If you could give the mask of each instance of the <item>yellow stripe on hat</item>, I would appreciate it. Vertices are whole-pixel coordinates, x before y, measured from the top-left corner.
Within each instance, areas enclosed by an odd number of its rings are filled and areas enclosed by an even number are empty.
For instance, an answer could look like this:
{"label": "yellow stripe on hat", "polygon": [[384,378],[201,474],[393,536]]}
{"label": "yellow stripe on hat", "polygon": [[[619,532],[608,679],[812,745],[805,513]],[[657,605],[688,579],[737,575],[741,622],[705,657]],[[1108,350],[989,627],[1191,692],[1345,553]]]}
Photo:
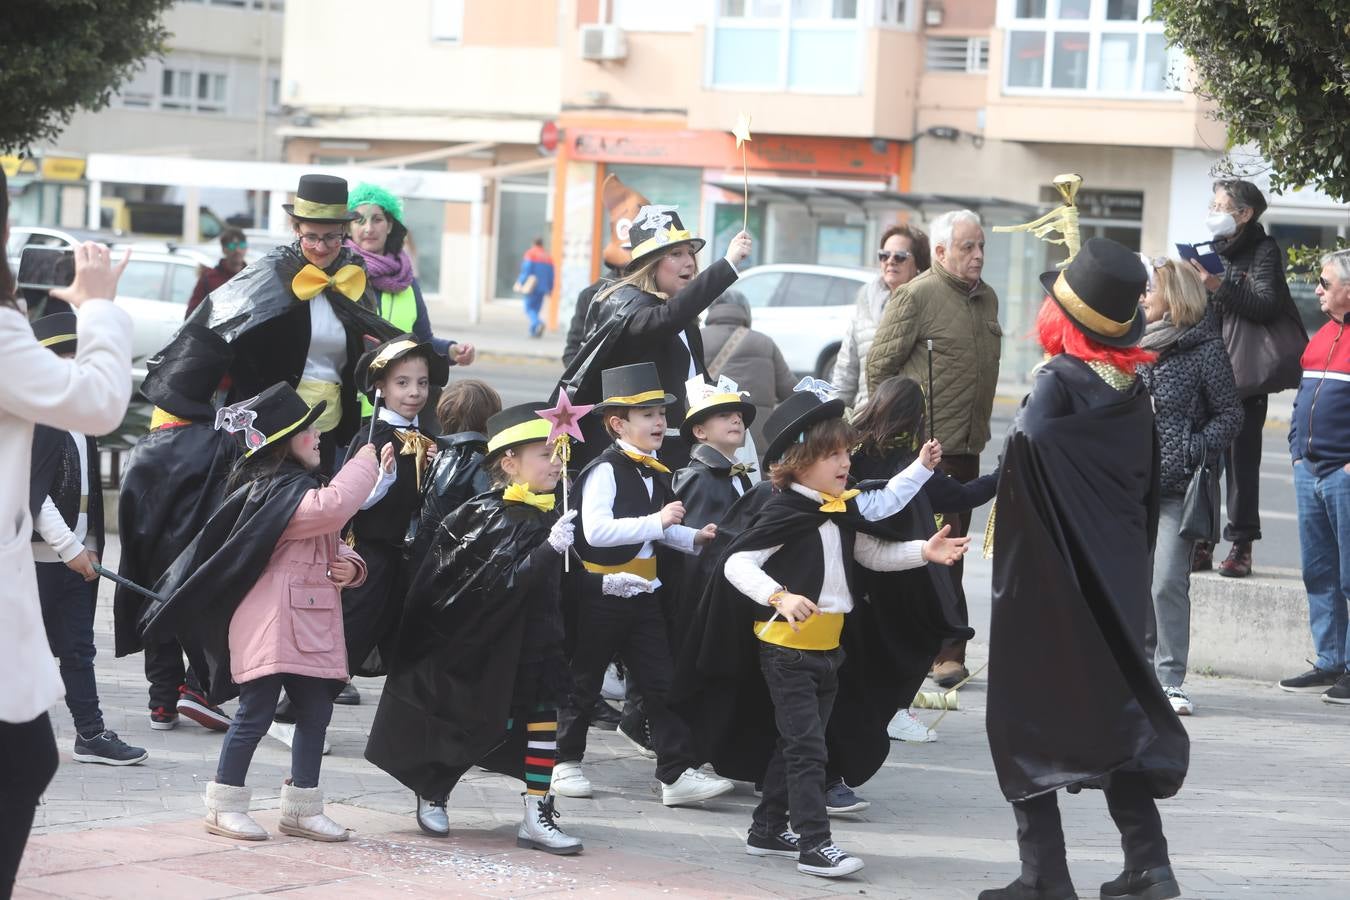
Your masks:
{"label": "yellow stripe on hat", "polygon": [[1122,323],[1108,318],[1092,308],[1076,294],[1067,281],[1062,271],[1053,284],[1053,294],[1070,316],[1091,330],[1108,337],[1116,338],[1125,335],[1138,314],[1137,310],[1128,320]]}
{"label": "yellow stripe on hat", "polygon": [[491,438],[488,443],[488,453],[492,454],[502,447],[530,441],[547,441],[551,428],[550,422],[542,418],[532,421],[527,421],[508,427]]}
{"label": "yellow stripe on hat", "polygon": [[305,415],[291,424],[266,437],[266,440],[260,445],[247,451],[243,456],[247,457],[251,456],[258,451],[270,445],[283,437],[290,437],[293,430],[305,420],[313,409],[311,408],[306,411]]}
{"label": "yellow stripe on hat", "polygon": [[382,349],[368,367],[368,371],[372,373],[380,371],[396,356],[419,346],[417,342],[408,340],[401,340],[391,343]]}
{"label": "yellow stripe on hat", "polygon": [[671,228],[664,232],[658,232],[659,237],[655,236],[646,240],[631,249],[632,258],[636,258],[658,249],[694,239],[691,231]]}
{"label": "yellow stripe on hat", "polygon": [[712,394],[688,409],[688,416],[712,407],[729,404],[740,404],[749,403],[741,395],[732,393]]}
{"label": "yellow stripe on hat", "polygon": [[612,397],[602,400],[596,407],[633,405],[666,398],[666,393],[662,388],[633,395]]}
{"label": "yellow stripe on hat", "polygon": [[293,205],[293,216],[304,218],[340,220],[348,218],[348,207],[344,204],[323,204],[297,197]]}
{"label": "yellow stripe on hat", "polygon": [[67,334],[54,335],[40,340],[40,345],[44,347],[50,347],[56,344],[77,340],[77,335],[73,333]]}

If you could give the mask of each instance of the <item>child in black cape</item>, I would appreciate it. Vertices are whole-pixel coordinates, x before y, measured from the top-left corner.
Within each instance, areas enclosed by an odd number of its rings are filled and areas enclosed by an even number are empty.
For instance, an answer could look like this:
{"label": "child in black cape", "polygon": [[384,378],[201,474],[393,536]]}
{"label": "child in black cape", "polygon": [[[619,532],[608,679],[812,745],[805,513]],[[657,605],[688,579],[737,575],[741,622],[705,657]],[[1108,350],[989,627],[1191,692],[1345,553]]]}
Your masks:
{"label": "child in black cape", "polygon": [[504,410],[490,418],[487,463],[494,476],[495,489],[475,497],[438,524],[426,560],[412,582],[389,673],[371,731],[365,757],[417,793],[417,821],[423,832],[440,837],[448,834],[447,798],[462,775],[475,765],[521,778],[526,788],[524,819],[517,832],[517,845],[562,855],[580,853],[583,843],[558,829],[550,783],[556,754],[557,705],[568,685],[560,604],[562,557],[572,545],[575,511],[557,514],[553,492],[562,472],[562,463],[553,456],[549,422],[537,415],[548,404],[528,403]]}

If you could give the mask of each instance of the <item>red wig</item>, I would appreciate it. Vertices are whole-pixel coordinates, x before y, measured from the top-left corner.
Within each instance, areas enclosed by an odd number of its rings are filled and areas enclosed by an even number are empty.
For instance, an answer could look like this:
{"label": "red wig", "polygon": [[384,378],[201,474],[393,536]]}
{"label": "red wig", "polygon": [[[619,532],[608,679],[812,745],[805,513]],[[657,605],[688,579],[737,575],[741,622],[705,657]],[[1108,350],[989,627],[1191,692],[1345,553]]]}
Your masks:
{"label": "red wig", "polygon": [[1072,322],[1057,303],[1047,295],[1038,315],[1036,323],[1039,341],[1047,353],[1053,356],[1064,353],[1089,362],[1096,361],[1105,362],[1125,372],[1134,372],[1137,366],[1154,362],[1156,355],[1137,346],[1127,347],[1111,347],[1100,343],[1087,336]]}

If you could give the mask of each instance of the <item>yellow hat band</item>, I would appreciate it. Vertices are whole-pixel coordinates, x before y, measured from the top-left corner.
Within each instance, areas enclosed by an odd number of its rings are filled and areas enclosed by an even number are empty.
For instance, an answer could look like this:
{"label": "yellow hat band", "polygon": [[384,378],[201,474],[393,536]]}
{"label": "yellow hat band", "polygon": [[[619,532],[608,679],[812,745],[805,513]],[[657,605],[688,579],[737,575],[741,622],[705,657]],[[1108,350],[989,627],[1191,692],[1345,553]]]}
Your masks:
{"label": "yellow hat band", "polygon": [[1053,292],[1056,299],[1074,319],[1094,332],[1113,338],[1120,337],[1127,333],[1138,313],[1137,310],[1130,319],[1122,323],[1111,319],[1093,309],[1075,293],[1067,281],[1062,271],[1054,282]]}
{"label": "yellow hat band", "polygon": [[658,389],[633,395],[606,398],[596,405],[598,409],[607,406],[626,406],[649,402],[655,400],[664,400],[666,394],[665,390]]}
{"label": "yellow hat band", "polygon": [[382,349],[368,367],[368,371],[372,373],[380,371],[394,358],[401,354],[418,347],[418,343],[410,340],[401,340],[390,344]]}
{"label": "yellow hat band", "polygon": [[293,215],[302,218],[337,220],[342,220],[348,218],[348,207],[344,204],[322,204],[297,197],[293,205]]}
{"label": "yellow hat band", "polygon": [[43,339],[39,341],[40,345],[44,347],[50,347],[56,344],[73,341],[77,341],[77,334],[70,334],[54,335]]}
{"label": "yellow hat band", "polygon": [[712,394],[704,400],[690,407],[687,416],[691,416],[712,407],[734,404],[748,404],[749,401],[738,394],[731,393]]}
{"label": "yellow hat band", "polygon": [[646,240],[632,248],[631,256],[635,259],[646,254],[681,242],[693,240],[694,238],[691,232],[687,230],[679,230],[671,228],[666,231]]}
{"label": "yellow hat band", "polygon": [[537,421],[527,421],[508,427],[489,439],[487,452],[491,454],[502,448],[516,445],[521,443],[547,440],[551,429],[550,422],[540,417]]}

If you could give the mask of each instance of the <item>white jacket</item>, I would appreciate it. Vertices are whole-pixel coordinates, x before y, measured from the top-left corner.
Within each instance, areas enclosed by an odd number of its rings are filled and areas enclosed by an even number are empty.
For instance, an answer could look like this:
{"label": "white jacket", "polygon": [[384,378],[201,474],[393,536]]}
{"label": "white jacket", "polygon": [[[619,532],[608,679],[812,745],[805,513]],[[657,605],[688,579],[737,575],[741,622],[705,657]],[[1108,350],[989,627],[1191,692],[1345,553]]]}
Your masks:
{"label": "white jacket", "polygon": [[866,403],[868,396],[866,372],[867,359],[880,318],[891,291],[879,275],[872,281],[861,286],[857,295],[855,312],[840,348],[830,382],[839,391],[838,396],[848,407],[857,410]]}
{"label": "white jacket", "polygon": [[63,685],[43,627],[31,547],[32,524],[29,508],[30,461],[34,423],[92,434],[105,434],[121,424],[130,398],[132,320],[107,300],[85,302],[78,311],[78,352],[74,360],[64,360],[39,344],[25,315],[9,307],[0,307],[0,355],[5,371],[0,380],[0,572],[7,581],[0,593],[0,722],[23,723],[36,719],[63,696]]}

